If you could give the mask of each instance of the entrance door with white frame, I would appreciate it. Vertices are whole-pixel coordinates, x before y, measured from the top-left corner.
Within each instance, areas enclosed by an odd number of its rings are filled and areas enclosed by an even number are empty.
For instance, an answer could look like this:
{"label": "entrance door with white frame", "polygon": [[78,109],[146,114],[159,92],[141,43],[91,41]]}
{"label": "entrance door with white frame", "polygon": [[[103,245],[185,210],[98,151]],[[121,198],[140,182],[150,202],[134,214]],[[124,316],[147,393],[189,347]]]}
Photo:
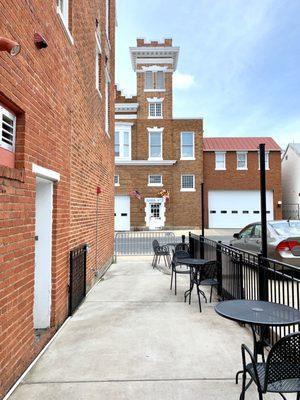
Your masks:
{"label": "entrance door with white frame", "polygon": [[52,270],[52,223],[53,219],[52,215],[53,207],[53,181],[37,177],[36,180],[36,203],[35,240],[35,260],[34,283],[34,329],[46,329],[50,327],[51,310]]}
{"label": "entrance door with white frame", "polygon": [[150,229],[159,229],[163,227],[165,222],[165,213],[164,200],[161,198],[147,198],[145,199],[146,205],[146,226]]}

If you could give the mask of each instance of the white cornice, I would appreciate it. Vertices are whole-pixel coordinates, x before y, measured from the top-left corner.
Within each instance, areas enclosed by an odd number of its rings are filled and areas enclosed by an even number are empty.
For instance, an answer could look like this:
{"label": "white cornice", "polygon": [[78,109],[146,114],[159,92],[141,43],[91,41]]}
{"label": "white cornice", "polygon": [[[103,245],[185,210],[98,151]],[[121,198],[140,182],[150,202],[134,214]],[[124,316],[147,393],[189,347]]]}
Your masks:
{"label": "white cornice", "polygon": [[115,114],[115,118],[116,120],[137,119],[137,114]]}
{"label": "white cornice", "polygon": [[176,162],[176,160],[126,160],[120,161],[122,160],[116,160],[115,163],[115,165],[126,166],[153,166],[162,165],[167,166],[174,165]]}
{"label": "white cornice", "polygon": [[115,106],[115,112],[136,112],[139,106],[139,103],[116,103]]}
{"label": "white cornice", "polygon": [[127,122],[123,122],[119,121],[121,122],[117,122],[116,121],[115,126],[133,126],[134,124],[135,123]]}
{"label": "white cornice", "polygon": [[167,47],[163,46],[157,47],[151,47],[145,46],[141,47],[130,47],[130,53],[132,65],[135,72],[137,68],[137,64],[141,58],[144,61],[155,60],[159,59],[159,63],[167,63],[166,60],[171,60],[174,70],[176,70],[178,61],[179,47],[171,46]]}
{"label": "white cornice", "polygon": [[151,98],[147,98],[147,100],[149,103],[154,102],[163,102],[164,98],[160,98],[155,97]]}

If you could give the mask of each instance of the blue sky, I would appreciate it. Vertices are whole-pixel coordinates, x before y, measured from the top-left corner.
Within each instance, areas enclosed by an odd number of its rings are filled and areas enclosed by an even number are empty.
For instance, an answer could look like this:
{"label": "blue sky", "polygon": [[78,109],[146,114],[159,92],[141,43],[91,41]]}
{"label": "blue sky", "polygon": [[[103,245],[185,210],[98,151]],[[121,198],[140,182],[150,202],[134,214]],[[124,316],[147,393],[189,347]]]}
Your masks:
{"label": "blue sky", "polygon": [[152,40],[172,37],[174,45],[181,46],[177,71],[174,80],[174,117],[204,117],[204,136],[273,136],[283,148],[289,142],[300,142],[300,0],[117,0],[117,20],[116,81],[127,94],[134,94],[136,90],[135,75],[130,64],[129,46],[134,46],[137,36]]}

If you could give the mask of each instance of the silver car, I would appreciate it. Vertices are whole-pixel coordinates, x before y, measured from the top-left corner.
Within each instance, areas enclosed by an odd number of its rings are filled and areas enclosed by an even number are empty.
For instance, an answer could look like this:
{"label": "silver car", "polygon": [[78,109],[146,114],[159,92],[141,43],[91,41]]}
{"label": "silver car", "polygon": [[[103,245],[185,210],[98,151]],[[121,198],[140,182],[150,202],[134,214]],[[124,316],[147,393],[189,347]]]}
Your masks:
{"label": "silver car", "polygon": [[[300,220],[278,220],[276,221],[268,221],[267,224],[268,246],[268,257],[282,262],[300,267]],[[229,243],[235,247],[253,253],[257,253],[261,252],[261,223],[257,222],[248,225],[239,232],[233,235],[234,239]]]}

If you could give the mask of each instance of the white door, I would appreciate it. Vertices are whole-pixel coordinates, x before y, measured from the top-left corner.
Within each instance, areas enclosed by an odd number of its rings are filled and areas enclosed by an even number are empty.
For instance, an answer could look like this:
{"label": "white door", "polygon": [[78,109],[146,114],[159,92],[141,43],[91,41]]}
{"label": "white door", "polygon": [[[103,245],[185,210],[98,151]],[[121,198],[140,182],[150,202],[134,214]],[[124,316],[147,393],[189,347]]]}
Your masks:
{"label": "white door", "polygon": [[115,231],[129,231],[130,229],[130,196],[115,196]]}
{"label": "white door", "polygon": [[36,210],[35,233],[35,264],[34,287],[34,329],[45,329],[50,326],[51,308],[52,273],[52,220],[53,198],[53,182],[42,178],[36,178]]}
{"label": "white door", "polygon": [[146,215],[145,218],[146,222],[146,226],[150,229],[158,229],[162,228],[165,224],[165,211],[164,200],[161,198],[145,198],[146,206],[145,211]]}
{"label": "white door", "polygon": [[[208,191],[208,198],[209,228],[241,228],[250,223],[260,221],[261,216],[260,213],[260,191],[232,191],[228,190],[224,191]],[[267,209],[267,219],[273,219],[273,191],[267,191],[266,195]]]}

